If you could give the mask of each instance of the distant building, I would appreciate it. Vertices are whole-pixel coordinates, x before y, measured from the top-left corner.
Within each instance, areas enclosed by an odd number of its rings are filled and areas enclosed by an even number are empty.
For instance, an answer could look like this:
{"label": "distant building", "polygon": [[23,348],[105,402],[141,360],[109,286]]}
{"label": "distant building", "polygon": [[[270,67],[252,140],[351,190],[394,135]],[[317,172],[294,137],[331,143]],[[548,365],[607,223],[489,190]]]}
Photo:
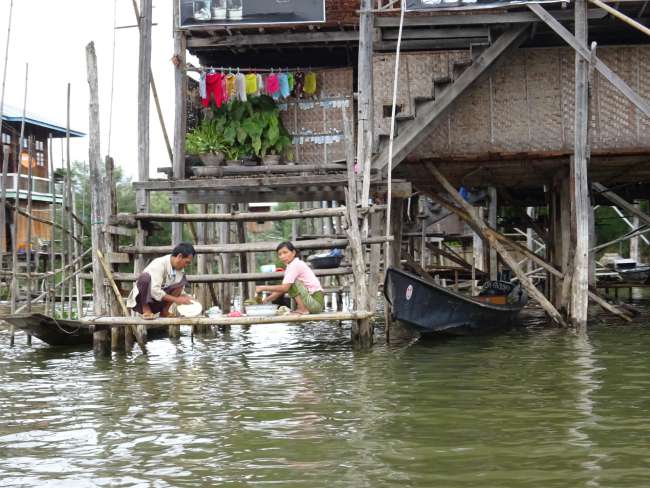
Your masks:
{"label": "distant building", "polygon": [[[31,160],[32,170],[32,214],[36,217],[51,221],[51,204],[62,204],[62,195],[50,193],[50,157],[48,143],[48,138],[57,139],[66,138],[66,128],[48,121],[41,117],[30,113],[26,114],[23,141],[19,142],[22,122],[22,110],[6,105],[3,108],[3,118],[0,149],[0,161],[8,166],[8,174],[6,182],[6,190],[7,202],[13,206],[18,197],[19,207],[26,210],[29,184],[29,166]],[[39,242],[52,240],[51,226],[45,223],[32,221],[32,248],[36,247]],[[27,241],[28,227],[28,219],[22,215],[18,217],[16,243],[18,250],[25,250],[29,248]],[[5,211],[6,219],[5,239],[0,245],[4,251],[10,251],[14,216],[9,207],[1,210]],[[86,135],[78,131],[70,130],[70,137],[82,137]],[[18,167],[20,163],[20,180],[18,176]]]}

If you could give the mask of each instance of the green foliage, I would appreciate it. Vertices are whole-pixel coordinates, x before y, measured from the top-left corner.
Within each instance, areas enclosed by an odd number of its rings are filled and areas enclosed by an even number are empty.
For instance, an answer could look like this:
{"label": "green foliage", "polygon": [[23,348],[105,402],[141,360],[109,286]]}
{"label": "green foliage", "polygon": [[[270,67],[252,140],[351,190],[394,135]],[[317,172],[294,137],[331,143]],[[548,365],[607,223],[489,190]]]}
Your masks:
{"label": "green foliage", "polygon": [[239,101],[233,101],[211,112],[201,123],[198,128],[188,134],[186,143],[188,154],[204,154],[208,151],[207,140],[215,141],[219,139],[222,144],[219,150],[225,153],[227,159],[231,160],[246,157],[263,157],[268,154],[275,154],[284,155],[290,159],[291,137],[282,124],[278,108],[272,98],[265,96],[259,96],[245,102]]}
{"label": "green foliage", "polygon": [[188,154],[195,155],[199,155],[219,152],[223,152],[225,148],[224,127],[225,119],[205,119],[197,127],[187,134],[186,139],[186,150]]}

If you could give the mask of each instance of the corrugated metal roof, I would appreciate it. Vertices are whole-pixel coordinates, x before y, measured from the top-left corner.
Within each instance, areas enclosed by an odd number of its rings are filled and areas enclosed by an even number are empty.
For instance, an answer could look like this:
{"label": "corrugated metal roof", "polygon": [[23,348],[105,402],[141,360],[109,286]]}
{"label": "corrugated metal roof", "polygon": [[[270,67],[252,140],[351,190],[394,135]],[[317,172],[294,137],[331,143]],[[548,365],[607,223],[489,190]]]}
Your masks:
{"label": "corrugated metal roof", "polygon": [[[26,112],[25,121],[28,124],[44,128],[52,131],[52,136],[56,138],[59,137],[65,137],[66,133],[66,127],[47,120],[45,118],[28,111]],[[22,122],[22,109],[19,109],[10,105],[4,104],[2,119],[7,122],[20,123]],[[77,131],[71,129],[70,132],[71,137],[83,137],[87,134]]]}

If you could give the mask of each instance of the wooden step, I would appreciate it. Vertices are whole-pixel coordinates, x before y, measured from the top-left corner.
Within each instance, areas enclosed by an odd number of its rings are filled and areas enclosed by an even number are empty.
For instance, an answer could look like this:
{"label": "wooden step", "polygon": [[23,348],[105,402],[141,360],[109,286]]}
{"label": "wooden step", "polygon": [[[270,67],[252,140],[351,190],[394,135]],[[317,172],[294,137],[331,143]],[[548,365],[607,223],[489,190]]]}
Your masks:
{"label": "wooden step", "polygon": [[[122,213],[111,217],[111,222],[121,225],[132,226],[137,225],[137,221],[154,222],[256,222],[277,221],[317,218],[340,217],[346,215],[346,207],[337,207],[335,208],[319,208],[315,209],[257,212],[206,213],[182,214],[143,213],[137,214]],[[368,208],[370,213],[385,209],[386,205],[376,205]],[[359,209],[362,214],[363,209]]]}
{"label": "wooden step", "polygon": [[[228,283],[249,282],[282,280],[284,277],[284,272],[275,272],[271,273],[233,273],[194,275],[186,275],[189,283]],[[352,274],[352,268],[348,267],[338,267],[340,268],[318,269],[313,270],[316,276],[322,277],[329,276],[343,276]],[[116,282],[135,282],[139,275],[132,273],[113,273],[113,277]],[[84,273],[81,278],[92,280],[92,273]]]}
{"label": "wooden step", "polygon": [[[246,252],[274,252],[279,242],[277,241],[264,241],[239,244],[196,245],[194,245],[197,254],[241,253]],[[299,250],[321,250],[341,248],[346,248],[348,245],[348,239],[325,239],[320,239],[300,241],[298,247]],[[175,247],[171,245],[164,246],[121,246],[118,251],[131,254],[163,255],[170,253]],[[363,244],[379,244],[392,241],[392,236],[382,236],[369,238],[362,241]]]}

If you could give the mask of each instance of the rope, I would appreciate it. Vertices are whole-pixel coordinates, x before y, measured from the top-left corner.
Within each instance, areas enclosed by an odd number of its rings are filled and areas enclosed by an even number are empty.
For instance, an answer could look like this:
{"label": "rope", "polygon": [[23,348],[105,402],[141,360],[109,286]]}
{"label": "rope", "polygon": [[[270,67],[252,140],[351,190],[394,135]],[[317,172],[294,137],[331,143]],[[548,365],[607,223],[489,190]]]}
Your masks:
{"label": "rope", "polygon": [[[405,0],[401,0],[400,15],[400,19],[396,52],[393,86],[390,133],[388,155],[387,199],[386,226],[386,236],[389,237],[391,232],[392,182],[392,171],[393,147],[395,132],[396,105],[397,99],[397,88],[399,72],[400,54],[404,20],[405,4]],[[386,247],[387,251],[389,244],[387,240]],[[400,263],[391,263],[395,265]],[[401,244],[397,243],[398,247]]]}
{"label": "rope", "polygon": [[115,67],[116,39],[116,34],[117,6],[117,0],[114,0],[113,36],[112,55],[111,87],[110,91],[109,118],[108,145],[107,154],[110,155],[111,153],[112,129],[114,97],[114,89]]}

